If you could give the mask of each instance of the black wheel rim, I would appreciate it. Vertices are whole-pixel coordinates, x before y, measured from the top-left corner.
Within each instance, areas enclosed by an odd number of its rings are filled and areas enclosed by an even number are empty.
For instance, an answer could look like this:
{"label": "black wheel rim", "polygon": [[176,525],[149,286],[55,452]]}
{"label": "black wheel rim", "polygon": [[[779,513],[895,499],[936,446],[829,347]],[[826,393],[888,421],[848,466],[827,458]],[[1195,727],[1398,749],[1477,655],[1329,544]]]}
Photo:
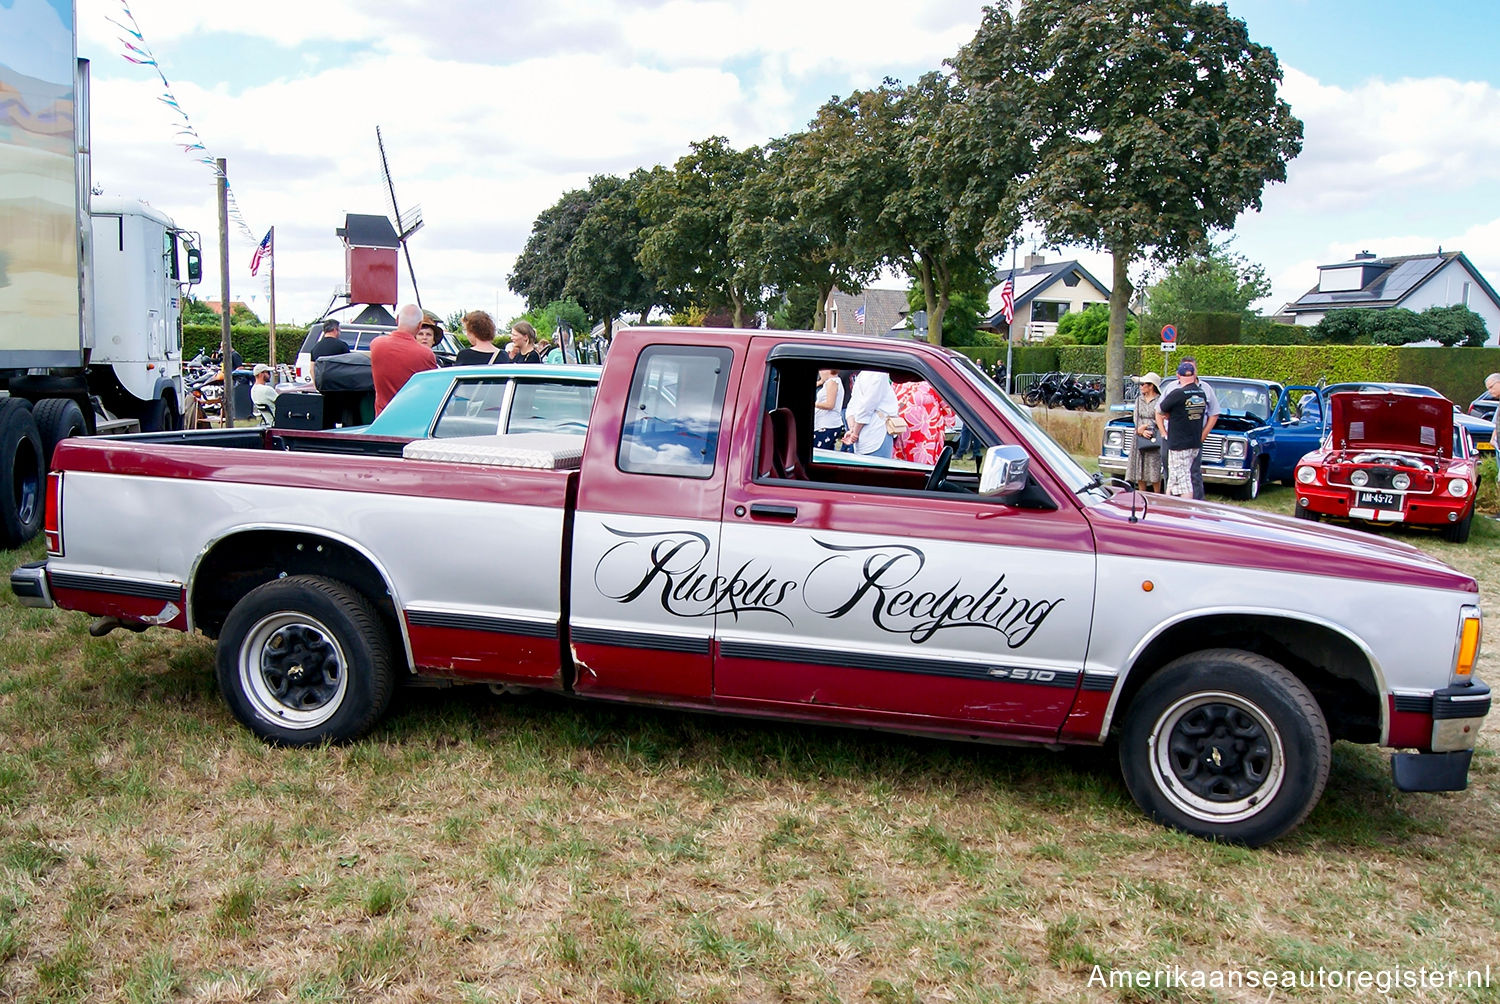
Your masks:
{"label": "black wheel rim", "polygon": [[259,715],[285,728],[302,730],[320,727],[336,714],[343,702],[348,686],[348,660],[334,633],[316,619],[303,614],[281,612],[261,619],[247,633],[239,651],[239,674],[242,691]]}
{"label": "black wheel rim", "polygon": [[1153,761],[1165,794],[1176,807],[1202,821],[1231,822],[1251,817],[1275,796],[1285,779],[1286,762],[1281,737],[1268,715],[1258,706],[1240,695],[1214,692],[1190,695],[1174,703],[1159,718],[1150,739]]}

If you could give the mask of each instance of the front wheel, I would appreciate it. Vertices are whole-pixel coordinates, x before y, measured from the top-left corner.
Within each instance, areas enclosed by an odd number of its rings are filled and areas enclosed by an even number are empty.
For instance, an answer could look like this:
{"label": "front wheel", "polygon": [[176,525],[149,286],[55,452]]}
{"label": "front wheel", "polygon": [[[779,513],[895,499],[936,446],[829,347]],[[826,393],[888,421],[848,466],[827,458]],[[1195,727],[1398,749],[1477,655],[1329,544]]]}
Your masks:
{"label": "front wheel", "polygon": [[1471,506],[1462,519],[1445,527],[1443,533],[1446,540],[1453,543],[1466,543],[1470,536],[1475,507]]}
{"label": "front wheel", "polygon": [[1197,836],[1252,846],[1264,845],[1297,827],[1317,803],[1328,779],[1332,744],[1324,715],[1307,687],[1281,665],[1265,657],[1240,650],[1220,649],[1192,653],[1168,664],[1146,683],[1129,707],[1121,735],[1119,758],[1126,783],[1137,803],[1157,821]]}
{"label": "front wheel", "polygon": [[1294,507],[1294,516],[1299,519],[1317,522],[1321,519],[1321,514],[1308,508],[1299,505]]}
{"label": "front wheel", "polygon": [[1255,500],[1258,496],[1265,480],[1266,472],[1266,465],[1262,462],[1257,462],[1248,480],[1245,484],[1234,489],[1234,497],[1239,500],[1250,501]]}
{"label": "front wheel", "polygon": [[234,716],[263,740],[278,745],[299,746],[348,741],[363,735],[382,716],[390,701],[395,675],[395,660],[388,634],[371,602],[341,583],[315,576],[289,576],[256,587],[234,606],[225,622],[217,648],[217,673],[220,690]]}

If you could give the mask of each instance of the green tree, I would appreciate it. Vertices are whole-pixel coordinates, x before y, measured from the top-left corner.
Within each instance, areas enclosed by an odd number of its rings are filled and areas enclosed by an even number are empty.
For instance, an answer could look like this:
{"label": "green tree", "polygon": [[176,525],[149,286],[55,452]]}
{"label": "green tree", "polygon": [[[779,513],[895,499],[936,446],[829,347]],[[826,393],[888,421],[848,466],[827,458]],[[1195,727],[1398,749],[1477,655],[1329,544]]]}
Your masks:
{"label": "green tree", "polygon": [[1263,267],[1220,245],[1211,245],[1205,250],[1178,261],[1146,293],[1147,330],[1158,330],[1165,324],[1181,325],[1189,313],[1199,312],[1220,312],[1250,315],[1249,304],[1270,294],[1271,285]]}
{"label": "green tree", "polygon": [[567,251],[589,210],[589,193],[585,190],[573,190],[563,194],[556,203],[541,213],[533,223],[531,233],[507,281],[508,288],[517,295],[523,297],[529,309],[539,309],[548,303],[565,296],[568,278]]}
{"label": "green tree", "polygon": [[737,255],[744,242],[732,243],[735,215],[741,204],[747,179],[762,167],[759,148],[736,152],[722,136],[692,143],[689,153],[677,161],[672,170],[651,175],[645,182],[639,203],[646,224],[638,261],[662,292],[665,305],[679,311],[694,306],[730,312],[734,327],[743,327],[763,307],[765,278],[763,261]]}
{"label": "green tree", "polygon": [[533,325],[539,340],[551,340],[556,332],[560,321],[566,321],[577,335],[587,335],[590,329],[588,312],[576,301],[571,299],[561,299],[549,303],[538,309],[529,311],[509,322],[503,332],[508,340],[509,329],[519,320],[525,320]]}
{"label": "green tree", "polygon": [[795,286],[782,293],[782,298],[769,319],[769,327],[781,330],[821,330],[821,306],[827,299],[818,288],[811,286]]}
{"label": "green tree", "polygon": [[612,337],[614,320],[624,311],[638,312],[643,320],[660,298],[656,286],[639,262],[643,224],[639,198],[652,173],[637,169],[626,180],[611,176],[592,177],[588,191],[589,208],[565,254],[567,273],[565,290],[594,318],[605,324],[605,339]]}
{"label": "green tree", "polygon": [[182,320],[184,324],[202,324],[219,325],[219,315],[204,302],[195,298],[189,297],[184,300],[182,306]]}
{"label": "green tree", "polygon": [[1365,308],[1330,309],[1309,332],[1310,338],[1315,343],[1347,344],[1368,343],[1375,326],[1375,311]]}
{"label": "green tree", "polygon": [[1431,332],[1431,337],[1446,346],[1482,347],[1487,339],[1488,333],[1484,319],[1477,313],[1462,305],[1429,307],[1420,316]]}
{"label": "green tree", "polygon": [[[1090,306],[1082,311],[1065,313],[1058,321],[1055,335],[1048,338],[1046,344],[1067,344],[1102,345],[1107,343],[1109,328],[1109,307],[1105,304],[1099,303]],[[1139,342],[1139,326],[1135,316],[1128,316],[1126,338],[1127,342]],[[1058,337],[1060,341],[1053,343],[1053,337]]]}
{"label": "green tree", "polygon": [[[1027,117],[1039,127],[1038,166],[1025,185],[1031,212],[1052,242],[1081,244],[1114,256],[1105,375],[1111,404],[1119,400],[1122,388],[1127,307],[1133,293],[1127,270],[1141,256],[1172,260],[1201,246],[1211,232],[1230,229],[1241,211],[1258,206],[1266,183],[1285,180],[1287,162],[1301,150],[1302,125],[1275,91],[1283,73],[1273,50],[1250,41],[1245,25],[1220,5],[1190,0],[1024,0],[1015,17],[1014,34],[1026,53],[1022,74],[1036,83],[1027,90]],[[994,33],[1008,28],[1003,12],[989,9],[971,47],[1001,46]]]}
{"label": "green tree", "polygon": [[[910,87],[888,79],[878,88],[825,104],[812,124],[827,151],[825,173],[853,180],[850,208],[859,221],[853,247],[864,261],[882,261],[907,273],[916,283],[929,318],[929,340],[940,344],[945,329],[943,319],[955,290],[973,288],[990,277],[994,247],[985,241],[985,225],[992,222],[995,232],[1013,233],[1017,226],[995,221],[1019,220],[1015,199],[994,198],[1006,179],[996,175],[982,192],[978,189],[984,141],[1025,146],[1020,140],[989,136],[979,140],[962,106],[964,93],[951,76],[931,71]],[[982,193],[990,197],[987,213],[973,210]]]}
{"label": "green tree", "polygon": [[450,332],[459,333],[463,331],[463,317],[469,312],[465,309],[459,309],[449,313],[444,320],[444,328]]}
{"label": "green tree", "polygon": [[260,325],[264,322],[245,304],[236,302],[231,305],[230,314],[231,325]]}

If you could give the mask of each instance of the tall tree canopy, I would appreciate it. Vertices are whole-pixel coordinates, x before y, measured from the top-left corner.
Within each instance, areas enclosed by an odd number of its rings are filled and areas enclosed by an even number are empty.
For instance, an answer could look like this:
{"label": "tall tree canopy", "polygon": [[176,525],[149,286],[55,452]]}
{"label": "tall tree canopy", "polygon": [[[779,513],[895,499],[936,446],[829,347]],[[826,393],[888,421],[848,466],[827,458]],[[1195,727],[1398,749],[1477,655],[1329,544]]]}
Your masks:
{"label": "tall tree canopy", "polygon": [[524,298],[529,310],[537,310],[565,296],[568,279],[567,250],[588,212],[590,199],[588,190],[573,190],[563,194],[555,204],[542,212],[533,223],[532,231],[507,281],[508,289]]}
{"label": "tall tree canopy", "polygon": [[1010,28],[1026,54],[1020,73],[1029,78],[1027,118],[1039,128],[1038,162],[1026,185],[1031,214],[1052,241],[1079,244],[1112,253],[1114,259],[1106,366],[1111,403],[1122,396],[1126,309],[1133,290],[1126,273],[1132,262],[1145,255],[1171,260],[1200,246],[1211,232],[1230,228],[1241,211],[1258,207],[1266,183],[1285,180],[1287,162],[1301,150],[1302,124],[1275,92],[1282,73],[1274,51],[1250,41],[1245,24],[1220,5],[1189,0],[1024,0],[1011,26],[1002,11],[989,10],[970,49],[1003,44],[993,33]]}
{"label": "tall tree canopy", "polygon": [[764,305],[765,273],[762,259],[744,257],[742,243],[731,243],[736,215],[741,210],[746,182],[762,169],[762,153],[757,147],[743,152],[734,150],[722,136],[693,143],[688,154],[677,161],[673,170],[653,175],[644,183],[640,204],[646,224],[639,259],[646,273],[654,278],[671,308],[682,311],[694,305],[711,311],[722,308],[730,313],[734,327],[744,327]]}
{"label": "tall tree canopy", "polygon": [[593,317],[604,322],[606,340],[612,337],[613,320],[623,311],[639,312],[643,320],[659,298],[656,287],[639,263],[643,222],[639,207],[640,197],[652,173],[637,169],[626,179],[603,175],[591,179],[588,195],[589,208],[565,252],[566,277],[565,290]]}

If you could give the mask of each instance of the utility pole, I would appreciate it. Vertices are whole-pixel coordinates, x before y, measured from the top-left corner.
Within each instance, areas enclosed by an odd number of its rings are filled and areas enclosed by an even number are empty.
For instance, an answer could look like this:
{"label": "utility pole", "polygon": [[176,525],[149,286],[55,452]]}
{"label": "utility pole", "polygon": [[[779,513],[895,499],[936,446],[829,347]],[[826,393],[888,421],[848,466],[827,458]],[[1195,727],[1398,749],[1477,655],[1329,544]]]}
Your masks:
{"label": "utility pole", "polygon": [[276,251],[275,247],[274,225],[270,228],[271,238],[271,257],[268,274],[270,291],[268,327],[269,357],[268,363],[275,370],[277,363],[276,341],[275,276]]}
{"label": "utility pole", "polygon": [[229,233],[227,163],[224,158],[217,158],[216,163],[219,221],[221,284],[221,334],[222,370],[224,381],[221,408],[221,420],[224,428],[231,428],[234,422],[233,403],[233,378],[229,265]]}

